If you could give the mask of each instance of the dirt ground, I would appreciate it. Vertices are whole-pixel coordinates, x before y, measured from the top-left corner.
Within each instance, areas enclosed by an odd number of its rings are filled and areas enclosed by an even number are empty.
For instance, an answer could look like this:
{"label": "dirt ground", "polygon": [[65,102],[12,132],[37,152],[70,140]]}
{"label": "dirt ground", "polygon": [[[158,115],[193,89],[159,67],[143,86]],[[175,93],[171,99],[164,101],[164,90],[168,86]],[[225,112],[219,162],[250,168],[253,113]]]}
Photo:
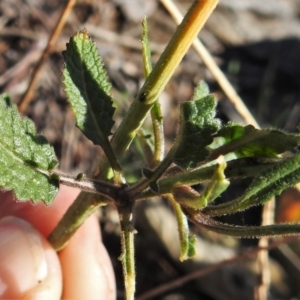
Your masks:
{"label": "dirt ground", "polygon": [[[96,43],[112,83],[116,109],[115,121],[117,126],[143,82],[143,71],[140,40],[141,30],[141,20],[146,15],[148,19],[153,61],[154,64],[177,26],[168,12],[158,0],[82,0],[77,2],[42,68],[32,100],[26,109],[25,115],[33,119],[38,129],[54,147],[60,162],[60,169],[73,175],[81,172],[92,175],[97,163],[97,157],[102,152],[95,147],[75,128],[73,115],[68,106],[61,82],[62,53],[70,36],[80,29],[86,28]],[[201,39],[262,127],[274,127],[295,132],[300,119],[300,0],[220,0],[219,5],[200,34]],[[214,271],[153,297],[141,297],[146,292],[223,260],[235,257],[244,250],[257,245],[257,240],[237,240],[205,232],[197,228],[192,228],[199,236],[199,254],[194,260],[183,263],[178,262],[178,243],[176,226],[172,212],[164,201],[158,199],[139,205],[136,210],[136,221],[137,299],[191,300],[195,299],[216,300],[254,299],[253,292],[258,280],[255,258],[245,259],[241,262],[221,267]],[[51,0],[0,0],[0,92],[8,92],[16,104],[20,103],[31,79],[33,71],[62,10],[63,1]],[[219,99],[218,115],[224,122],[228,120],[241,121],[240,117],[194,50],[190,50],[160,98],[165,118],[164,124],[169,148],[176,133],[179,103],[190,98],[194,87],[200,79],[206,80]],[[271,286],[268,299],[300,299],[300,242],[284,244],[270,252]],[[122,271],[118,257],[120,253],[118,220],[113,206],[102,210],[101,223],[104,241],[111,255],[117,278],[118,299],[123,299]],[[296,190],[289,190],[278,201],[276,215],[277,221],[300,221],[299,196]],[[252,225],[260,223],[261,208],[255,208],[244,214],[238,214],[224,221],[237,224]],[[123,162],[125,168],[133,177],[140,173],[143,162],[136,158],[137,152],[133,148]],[[244,183],[237,183],[226,197],[231,197],[242,190]],[[174,1],[184,13],[192,0]]]}

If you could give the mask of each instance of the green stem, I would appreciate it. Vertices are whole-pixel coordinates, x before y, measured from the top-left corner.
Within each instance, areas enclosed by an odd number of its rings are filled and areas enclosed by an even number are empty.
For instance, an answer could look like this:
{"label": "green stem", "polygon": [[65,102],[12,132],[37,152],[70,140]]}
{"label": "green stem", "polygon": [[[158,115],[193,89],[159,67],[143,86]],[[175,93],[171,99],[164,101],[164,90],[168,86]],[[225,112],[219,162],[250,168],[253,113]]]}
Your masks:
{"label": "green stem", "polygon": [[122,262],[124,278],[125,286],[126,300],[134,300],[135,288],[135,276],[136,278],[135,269],[135,265],[134,242],[134,230],[131,222],[132,216],[131,209],[129,210],[123,207],[122,209],[118,209],[119,213],[121,228],[121,238],[122,252],[120,258],[121,262]]}
{"label": "green stem", "polygon": [[180,204],[177,203],[172,195],[173,194],[167,194],[166,197],[168,199],[172,206],[175,214],[178,226],[178,230],[180,245],[180,261],[183,261],[188,258],[189,242],[189,230],[188,221],[186,216],[183,212],[181,208]]}
{"label": "green stem", "polygon": [[[163,159],[164,156],[165,146],[163,124],[163,116],[161,110],[160,104],[157,99],[151,109],[151,117],[154,136],[154,150],[152,162],[151,167],[157,166]],[[151,51],[148,36],[148,27],[146,18],[143,19],[142,26],[143,30],[142,37],[142,52],[143,58],[144,72],[145,78],[148,78],[152,71],[151,55]]]}
{"label": "green stem", "polygon": [[[171,192],[172,188],[176,185],[189,185],[189,186],[198,184],[208,180],[213,176],[215,169],[215,165],[207,167],[203,167],[189,171],[184,171],[172,176],[171,175],[158,181],[159,191],[160,194],[166,194]],[[251,158],[251,163],[254,165],[249,165],[249,159],[246,159],[241,159],[235,160],[227,163],[227,167],[225,170],[225,174],[226,178],[235,178],[254,177],[262,172],[271,165],[276,163],[277,160],[261,159],[263,160],[258,159],[257,161],[253,158]],[[136,192],[135,199],[138,200],[153,197],[158,194],[149,189],[140,193]]]}
{"label": "green stem", "polygon": [[[162,55],[134,101],[125,117],[116,131],[111,141],[111,146],[118,160],[123,155],[132,141],[154,103],[159,96],[181,60],[209,16],[217,4],[218,0],[196,0],[191,7],[176,31],[170,42]],[[85,202],[86,193],[81,193],[77,198],[70,208],[71,213],[67,212],[60,223],[56,226],[60,227],[63,223],[63,229],[55,228],[54,232],[61,232],[68,231],[68,239],[72,235],[83,222],[82,217],[86,215],[90,215],[101,204],[101,199],[97,198],[97,206],[94,201],[83,203],[80,202]],[[53,234],[50,235],[52,244],[58,245],[61,249],[65,239],[62,235]],[[108,160],[105,156],[100,162],[99,166],[102,174],[105,174],[109,166]],[[78,208],[85,210],[81,212]],[[100,176],[99,178],[105,178]]]}
{"label": "green stem", "polygon": [[[74,203],[71,205],[63,217],[55,228],[49,236],[48,240],[57,252],[63,248],[74,233],[83,223],[98,207],[107,203],[106,201],[101,202],[95,199],[95,195],[90,193],[81,192]],[[76,219],[73,217],[76,216]]]}
{"label": "green stem", "polygon": [[[114,201],[121,187],[104,181],[95,180],[82,178],[76,179],[56,171],[52,176],[58,176],[60,184],[80,188],[82,191],[77,198],[69,208],[63,217],[47,239],[57,251],[61,250],[72,235],[94,211],[100,206],[108,203]],[[74,220],[74,215],[77,218]]]}
{"label": "green stem", "polygon": [[196,0],[192,4],[181,23],[178,27],[172,38],[156,64],[153,70],[138,94],[137,100],[145,104],[146,105],[153,104],[161,93],[169,79],[196,37],[198,33],[203,26],[217,4],[219,0]]}
{"label": "green stem", "polygon": [[[130,108],[128,112],[115,133],[111,141],[111,144],[117,158],[121,157],[129,146],[143,122],[147,114],[159,96],[190,46],[200,30],[217,4],[218,0],[196,0],[189,9],[182,22],[178,27],[171,40],[155,65],[150,75],[146,80],[144,84]],[[107,169],[107,160],[100,163],[100,169]]]}
{"label": "green stem", "polygon": [[153,171],[149,171],[151,172],[151,176],[147,178],[143,178],[135,184],[127,188],[126,191],[130,197],[134,197],[145,189],[149,187],[151,183],[155,183],[165,172],[173,162],[173,156],[177,149],[177,147],[173,147],[168,153],[164,159],[160,163]]}
{"label": "green stem", "polygon": [[153,162],[153,166],[157,166],[163,159],[164,154],[165,150],[164,131],[163,124],[163,119],[161,111],[160,104],[157,102],[155,102],[151,110],[151,114],[152,124],[154,136],[154,145]]}
{"label": "green stem", "polygon": [[78,179],[62,173],[57,171],[56,171],[51,174],[51,176],[58,176],[59,180],[59,183],[64,185],[73,187],[81,189],[83,191],[90,193],[101,195],[105,197],[109,197],[113,201],[115,196],[121,187],[114,184],[104,181],[82,178],[83,179]]}

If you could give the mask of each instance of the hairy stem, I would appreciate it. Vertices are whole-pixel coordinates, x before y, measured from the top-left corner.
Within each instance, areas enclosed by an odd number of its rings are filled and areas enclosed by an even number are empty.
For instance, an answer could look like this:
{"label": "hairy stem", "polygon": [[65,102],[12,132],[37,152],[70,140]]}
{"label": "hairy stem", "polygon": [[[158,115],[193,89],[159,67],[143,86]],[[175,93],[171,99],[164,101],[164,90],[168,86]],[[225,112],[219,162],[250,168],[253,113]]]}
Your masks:
{"label": "hairy stem", "polygon": [[152,183],[156,183],[156,182],[165,172],[172,163],[174,154],[176,151],[176,147],[172,147],[166,156],[156,168],[152,171],[150,171],[151,175],[146,178],[143,178],[135,184],[131,186],[126,189],[128,193],[131,197],[133,197],[141,192],[145,189],[149,187]]}
{"label": "hairy stem", "polygon": [[57,175],[59,178],[59,182],[64,185],[78,188],[85,192],[102,195],[103,196],[108,197],[113,200],[114,200],[116,194],[120,188],[120,186],[115,185],[108,182],[104,181],[82,178],[75,178],[59,172],[56,172],[52,175]]}
{"label": "hairy stem", "polygon": [[[130,108],[127,114],[115,133],[111,141],[112,147],[118,159],[121,155],[122,156],[132,141],[143,122],[147,114],[159,96],[190,46],[200,30],[217,4],[218,0],[195,0],[191,7],[185,16],[182,22],[177,29],[168,45],[151,72]],[[102,161],[100,164],[100,168],[107,167],[107,161]]]}
{"label": "hairy stem", "polygon": [[183,212],[181,208],[180,204],[177,203],[172,194],[167,194],[166,197],[172,205],[177,222],[178,226],[178,232],[180,244],[180,258],[179,256],[180,261],[183,261],[188,258],[189,238],[189,230],[188,221],[186,216]]}
{"label": "hairy stem", "polygon": [[126,300],[134,300],[135,288],[135,276],[136,278],[135,270],[135,266],[134,243],[134,230],[131,222],[132,216],[132,209],[129,205],[125,207],[120,207],[118,208],[120,220],[121,228],[121,238],[122,252],[120,258],[119,258],[122,263],[123,269],[125,288],[126,296]]}
{"label": "hairy stem", "polygon": [[[193,4],[184,18],[181,24],[177,29],[170,42],[143,86],[122,122],[115,133],[111,141],[112,148],[117,158],[120,158],[125,152],[129,146],[143,122],[146,116],[156,100],[159,96],[181,60],[187,51],[194,39],[217,4],[218,0],[195,0]],[[60,223],[56,226],[60,227],[63,223],[68,230],[68,238],[71,237],[82,223],[81,217],[85,216],[85,210],[87,216],[97,209],[101,204],[107,201],[100,199],[104,197],[95,197],[97,204],[96,206],[94,201],[86,200],[87,193],[82,192],[69,209],[72,213],[67,212]],[[65,239],[60,235],[54,233],[50,235],[50,240],[52,244],[56,245],[56,248],[62,248],[65,243]],[[105,174],[110,165],[105,157],[100,162],[99,166],[102,174]],[[60,232],[66,229],[55,228],[54,232]],[[100,176],[99,178],[105,178]]]}
{"label": "hairy stem", "polygon": [[[176,185],[195,185],[208,180],[213,176],[215,169],[215,165],[207,167],[203,167],[191,170],[192,171],[184,171],[170,175],[168,177],[158,180],[159,192],[161,194],[166,194],[171,192],[172,188]],[[243,158],[237,160],[231,161],[227,163],[227,167],[225,170],[225,174],[226,178],[234,178],[255,177],[272,164],[276,164],[277,160],[259,159],[256,161],[251,158],[253,164],[251,165],[248,164],[248,159]],[[157,194],[153,191],[149,189],[135,195],[135,199],[143,199],[155,196]]]}
{"label": "hairy stem", "polygon": [[[48,238],[48,240],[57,251],[61,250],[76,230],[98,207],[114,200],[121,187],[104,181],[95,180],[82,178],[82,176],[78,176],[74,178],[56,171],[52,176],[59,176],[59,183],[69,186],[80,188],[82,191],[77,198],[78,200],[73,203]],[[74,223],[74,215],[77,217]]]}
{"label": "hairy stem", "polygon": [[[156,100],[151,110],[151,116],[154,138],[154,150],[152,162],[151,167],[157,166],[163,159],[165,148],[163,121],[163,115],[162,115],[160,103]],[[144,72],[145,78],[148,78],[152,71],[151,54],[150,46],[148,38],[148,27],[146,18],[144,18],[142,25],[143,30],[142,39],[142,52],[143,58]]]}
{"label": "hairy stem", "polygon": [[[95,195],[85,192],[81,192],[77,198],[77,200],[72,204],[58,224],[49,236],[48,240],[53,247],[57,251],[61,250],[72,236],[74,233],[93,212],[100,206],[106,204],[105,202],[102,203],[95,199]],[[74,220],[74,214],[77,217]]]}

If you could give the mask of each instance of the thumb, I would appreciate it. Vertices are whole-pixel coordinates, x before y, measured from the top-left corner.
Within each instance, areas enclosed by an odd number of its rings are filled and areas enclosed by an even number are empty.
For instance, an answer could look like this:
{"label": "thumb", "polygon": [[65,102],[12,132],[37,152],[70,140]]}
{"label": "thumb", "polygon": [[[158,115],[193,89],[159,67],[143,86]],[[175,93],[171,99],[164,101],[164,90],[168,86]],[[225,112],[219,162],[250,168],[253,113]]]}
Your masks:
{"label": "thumb", "polygon": [[15,217],[9,216],[0,219],[0,299],[50,299],[48,300],[60,299],[62,291],[62,274],[60,264],[56,253],[47,241],[34,227],[24,220]]}

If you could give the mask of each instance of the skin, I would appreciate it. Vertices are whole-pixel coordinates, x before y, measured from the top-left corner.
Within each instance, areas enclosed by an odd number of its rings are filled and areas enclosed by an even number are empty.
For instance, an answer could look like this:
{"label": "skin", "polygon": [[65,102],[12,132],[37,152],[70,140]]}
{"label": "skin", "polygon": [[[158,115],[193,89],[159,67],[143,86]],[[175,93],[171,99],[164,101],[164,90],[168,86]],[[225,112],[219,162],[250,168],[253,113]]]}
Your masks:
{"label": "skin", "polygon": [[65,248],[57,254],[48,242],[46,238],[56,225],[68,207],[78,194],[80,190],[62,186],[53,204],[47,208],[42,202],[34,206],[29,202],[16,202],[11,192],[0,192],[0,299],[41,299],[45,300],[66,299],[116,299],[115,281],[111,262],[104,246],[101,241],[101,237],[98,220],[96,215],[91,216],[80,228],[71,239]]}

